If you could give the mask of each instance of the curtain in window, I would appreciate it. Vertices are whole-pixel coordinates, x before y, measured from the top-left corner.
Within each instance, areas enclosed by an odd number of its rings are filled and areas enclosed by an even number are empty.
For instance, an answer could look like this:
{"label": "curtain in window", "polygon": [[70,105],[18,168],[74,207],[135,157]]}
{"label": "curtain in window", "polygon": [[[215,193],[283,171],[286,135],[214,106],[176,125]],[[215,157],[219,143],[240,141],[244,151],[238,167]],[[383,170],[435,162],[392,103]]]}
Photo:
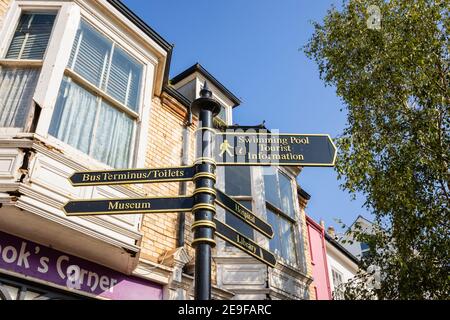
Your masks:
{"label": "curtain in window", "polygon": [[21,16],[20,20],[6,56],[7,59],[30,59],[39,60],[43,59],[51,33],[56,14],[40,13],[26,13]]}
{"label": "curtain in window", "polygon": [[70,145],[86,153],[89,153],[94,127],[97,110],[98,102],[96,97],[75,83],[69,78],[65,77],[61,86],[49,131],[50,134]]}
{"label": "curtain in window", "polygon": [[39,75],[39,69],[23,68],[12,68],[0,67],[0,127],[8,127],[23,128],[25,124],[32,103],[32,99]]}
{"label": "curtain in window", "polygon": [[105,102],[100,102],[100,99],[74,82],[70,78],[65,77],[57,100],[50,128],[49,133],[64,142],[88,154],[94,158],[113,167],[120,168],[127,167],[129,162],[131,141],[134,128],[134,121],[122,112],[116,109]]}
{"label": "curtain in window", "polygon": [[95,159],[108,164],[116,168],[123,168],[127,167],[130,155],[130,150],[131,140],[133,133],[134,121],[124,113],[103,102],[101,106],[94,142],[91,154]]}

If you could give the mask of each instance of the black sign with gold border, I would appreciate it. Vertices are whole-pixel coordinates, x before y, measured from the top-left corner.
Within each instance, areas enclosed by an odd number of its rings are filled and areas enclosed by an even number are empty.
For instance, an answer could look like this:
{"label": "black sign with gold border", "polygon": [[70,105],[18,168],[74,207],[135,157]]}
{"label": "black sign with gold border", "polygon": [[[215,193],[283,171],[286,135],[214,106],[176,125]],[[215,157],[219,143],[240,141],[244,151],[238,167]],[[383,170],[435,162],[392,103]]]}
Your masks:
{"label": "black sign with gold border", "polygon": [[216,190],[216,202],[222,207],[227,210],[240,219],[244,222],[248,224],[252,227],[266,236],[273,239],[273,230],[271,226],[258,217],[244,206],[230,197],[224,193],[217,189]]}
{"label": "black sign with gold border", "polygon": [[159,197],[120,199],[95,199],[70,201],[65,204],[63,209],[67,216],[96,215],[132,214],[154,213],[175,212],[182,212],[191,211],[194,204],[194,200],[192,196],[181,196],[179,197]]}
{"label": "black sign with gold border", "polygon": [[335,165],[336,155],[336,148],[330,136],[326,134],[292,134],[225,132],[217,132],[215,135],[215,160],[218,165],[259,165],[302,166],[331,167]]}
{"label": "black sign with gold border", "polygon": [[262,248],[253,241],[249,239],[234,229],[227,225],[221,222],[214,218],[214,222],[216,226],[216,230],[215,234],[219,237],[237,247],[255,258],[260,261],[274,268],[276,264],[276,259],[274,255],[270,252]]}
{"label": "black sign with gold border", "polygon": [[95,171],[85,171],[75,172],[69,179],[73,186],[83,186],[106,185],[128,184],[135,183],[175,182],[192,180],[195,173],[195,168],[192,166],[183,166],[181,167],[151,168],[152,169],[127,169],[117,170]]}

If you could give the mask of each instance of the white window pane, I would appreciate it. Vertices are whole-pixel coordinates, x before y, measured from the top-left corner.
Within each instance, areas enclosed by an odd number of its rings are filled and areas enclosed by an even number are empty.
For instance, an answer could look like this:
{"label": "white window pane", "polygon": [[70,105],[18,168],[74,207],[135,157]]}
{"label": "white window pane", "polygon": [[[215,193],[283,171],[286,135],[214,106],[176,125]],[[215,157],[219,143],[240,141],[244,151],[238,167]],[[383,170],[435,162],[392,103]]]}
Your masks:
{"label": "white window pane", "polygon": [[267,210],[267,223],[272,226],[272,228],[274,232],[274,236],[273,238],[269,240],[269,249],[274,253],[281,255],[281,247],[278,219],[277,215],[268,209]]}
{"label": "white window pane", "polygon": [[230,196],[252,196],[251,187],[251,178],[250,167],[246,166],[225,166],[225,192]]}
{"label": "white window pane", "polygon": [[293,194],[291,180],[283,174],[279,172],[279,181],[280,195],[281,199],[280,200],[281,206],[280,208],[284,213],[293,218],[295,217],[293,206],[294,202],[293,198]]}
{"label": "white window pane", "polygon": [[40,13],[24,13],[21,17],[7,53],[6,58],[11,59],[34,59],[39,60],[43,59],[50,37],[56,14]]}
{"label": "white window pane", "polygon": [[221,106],[219,114],[218,113],[217,117],[225,122],[226,122],[226,111],[225,107]]}
{"label": "white window pane", "polygon": [[98,102],[96,97],[74,82],[69,78],[65,77],[61,86],[50,127],[49,133],[57,138],[74,147],[86,153],[89,152],[94,126]]}
{"label": "white window pane", "polygon": [[135,111],[138,111],[139,97],[140,89],[141,85],[142,65],[118,47],[115,47],[112,59],[110,71],[108,77],[108,81],[106,85],[106,92]]}
{"label": "white window pane", "polygon": [[280,217],[279,223],[280,227],[281,238],[282,252],[282,256],[287,260],[294,263],[296,262],[296,254],[295,250],[294,237],[293,228],[292,224],[285,219]]}
{"label": "white window pane", "polygon": [[0,127],[8,127],[23,128],[25,124],[32,103],[32,99],[39,75],[39,69],[15,68],[0,67]]}
{"label": "white window pane", "polygon": [[102,81],[105,77],[111,51],[112,47],[112,42],[98,32],[83,20],[77,33],[76,40],[72,49],[71,58],[69,65],[72,69],[86,80],[100,88],[102,85]]}
{"label": "white window pane", "polygon": [[92,157],[116,168],[126,168],[128,165],[132,140],[134,121],[124,113],[116,109],[103,101],[99,115],[98,124],[96,129],[94,142],[91,154]]}
{"label": "white window pane", "polygon": [[270,202],[273,205],[281,210],[281,201],[279,191],[279,185],[277,177],[277,174],[270,174],[273,172],[271,171],[264,170],[264,179],[265,193],[266,201]]}

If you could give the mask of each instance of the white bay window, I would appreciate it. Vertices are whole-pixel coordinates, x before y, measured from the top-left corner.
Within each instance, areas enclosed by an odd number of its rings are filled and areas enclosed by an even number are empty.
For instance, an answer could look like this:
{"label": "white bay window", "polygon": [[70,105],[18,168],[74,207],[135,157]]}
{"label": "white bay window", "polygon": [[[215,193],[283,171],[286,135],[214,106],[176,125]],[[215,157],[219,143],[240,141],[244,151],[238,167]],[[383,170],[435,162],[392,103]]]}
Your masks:
{"label": "white bay window", "polygon": [[267,221],[272,227],[274,231],[274,236],[269,242],[269,246],[270,250],[286,261],[292,264],[298,264],[295,236],[295,226],[296,224],[294,206],[294,197],[292,183],[289,178],[278,170],[269,169],[264,171],[264,182],[266,203]]}
{"label": "white bay window", "polygon": [[33,103],[33,97],[40,71],[40,70],[51,34],[56,15],[54,12],[23,12],[21,15],[5,56],[0,65],[0,127],[15,128],[25,130],[31,119],[30,113]]}
{"label": "white bay window", "polygon": [[80,24],[72,50],[69,63],[58,96],[49,130],[50,134],[62,141],[100,161],[113,167],[120,168],[129,166],[133,149],[133,143],[139,111],[141,93],[143,66],[115,43],[106,37],[82,20]]}

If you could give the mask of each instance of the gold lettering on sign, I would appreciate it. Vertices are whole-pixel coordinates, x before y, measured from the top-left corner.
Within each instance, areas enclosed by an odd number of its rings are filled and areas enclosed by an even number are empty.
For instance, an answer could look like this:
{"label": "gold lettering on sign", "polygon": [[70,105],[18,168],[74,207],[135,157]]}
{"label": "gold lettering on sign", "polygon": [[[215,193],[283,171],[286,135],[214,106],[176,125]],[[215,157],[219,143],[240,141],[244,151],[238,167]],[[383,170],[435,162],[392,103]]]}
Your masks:
{"label": "gold lettering on sign", "polygon": [[[145,180],[151,179],[178,178],[184,178],[185,174],[184,170],[176,169],[156,169],[154,170],[143,171],[135,172],[113,173],[107,173],[109,172],[102,173],[102,181],[122,181]],[[83,175],[83,182],[88,180],[84,180],[84,176]]]}
{"label": "gold lettering on sign", "polygon": [[282,160],[283,161],[303,161],[305,157],[301,154],[294,154],[290,153],[284,154],[268,154],[260,153],[256,154],[251,152],[248,156],[249,160],[257,160],[255,161],[261,160],[270,161],[274,160],[278,161]]}
{"label": "gold lettering on sign", "polygon": [[84,182],[96,182],[101,180],[101,176],[98,174],[93,174],[85,173],[84,175],[83,173],[82,180]]}
{"label": "gold lettering on sign", "polygon": [[257,248],[256,247],[256,246],[247,241],[247,240],[238,234],[237,235],[236,242],[242,246],[244,248],[252,252],[252,253],[256,253]]}
{"label": "gold lettering on sign", "polygon": [[290,138],[291,143],[294,144],[305,144],[305,145],[309,144],[309,137],[292,136]]}
{"label": "gold lettering on sign", "polygon": [[243,217],[244,219],[252,222],[255,223],[255,216],[254,216],[243,209],[240,205],[236,204],[235,205],[235,211]]}
{"label": "gold lettering on sign", "polygon": [[109,201],[108,206],[108,210],[142,210],[149,209],[152,207],[151,206],[150,202],[127,202],[125,203],[117,201]]}

